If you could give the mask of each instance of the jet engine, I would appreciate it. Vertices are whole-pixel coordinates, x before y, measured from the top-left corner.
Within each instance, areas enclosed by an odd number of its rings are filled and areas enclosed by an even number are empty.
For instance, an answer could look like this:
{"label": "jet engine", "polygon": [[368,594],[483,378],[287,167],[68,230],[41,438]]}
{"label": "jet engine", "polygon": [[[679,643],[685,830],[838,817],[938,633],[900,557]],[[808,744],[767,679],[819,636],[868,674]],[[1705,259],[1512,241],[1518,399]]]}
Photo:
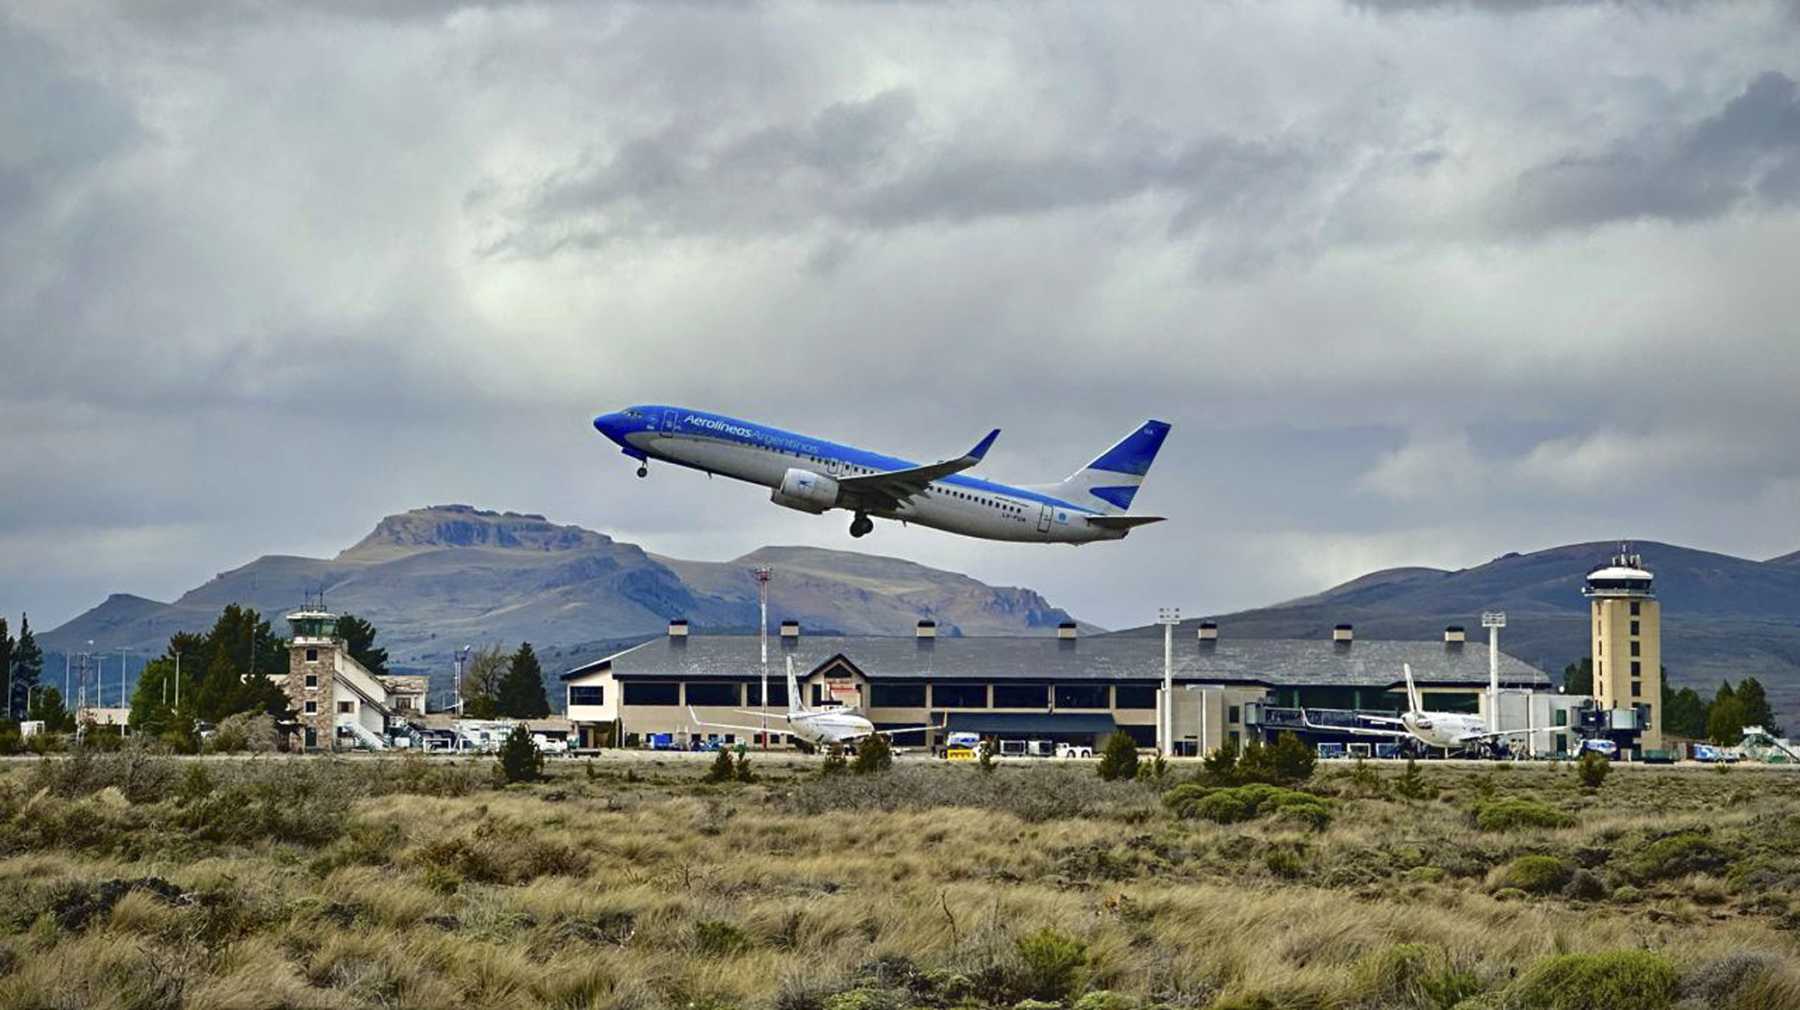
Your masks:
{"label": "jet engine", "polygon": [[839,485],[835,479],[801,468],[791,468],[786,471],[780,484],[771,494],[771,502],[782,506],[815,514],[823,513],[837,504]]}

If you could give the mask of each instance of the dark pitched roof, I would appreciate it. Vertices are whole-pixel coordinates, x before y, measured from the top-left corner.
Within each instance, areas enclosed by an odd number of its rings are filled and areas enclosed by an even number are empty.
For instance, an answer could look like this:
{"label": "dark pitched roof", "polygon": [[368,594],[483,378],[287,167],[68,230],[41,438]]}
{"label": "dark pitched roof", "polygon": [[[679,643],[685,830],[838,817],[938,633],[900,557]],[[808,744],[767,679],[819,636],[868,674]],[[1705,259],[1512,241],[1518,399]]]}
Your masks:
{"label": "dark pitched roof", "polygon": [[[924,643],[910,637],[804,636],[790,644],[770,641],[770,676],[781,676],[789,654],[802,677],[841,653],[873,680],[1161,680],[1164,644],[1156,637],[1105,635],[1071,641],[1048,637],[948,637]],[[1343,646],[1328,640],[1226,639],[1207,644],[1190,639],[1176,642],[1173,677],[1184,682],[1267,684],[1273,686],[1392,686],[1402,682],[1402,663],[1409,663],[1419,684],[1484,686],[1488,680],[1487,646],[1473,641],[1453,648],[1439,641],[1357,641]],[[565,680],[611,666],[616,677],[753,678],[759,674],[758,639],[753,635],[697,635],[682,639],[659,638],[562,674]],[[1545,673],[1502,652],[1498,666],[1503,685],[1548,687]]]}

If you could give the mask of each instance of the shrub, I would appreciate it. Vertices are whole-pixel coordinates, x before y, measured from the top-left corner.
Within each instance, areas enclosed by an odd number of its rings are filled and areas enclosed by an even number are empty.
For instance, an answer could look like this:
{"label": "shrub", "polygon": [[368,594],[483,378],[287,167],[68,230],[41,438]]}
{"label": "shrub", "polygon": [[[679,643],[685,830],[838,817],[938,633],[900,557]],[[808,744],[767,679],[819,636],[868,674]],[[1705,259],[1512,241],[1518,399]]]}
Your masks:
{"label": "shrub", "polygon": [[1020,995],[1032,998],[1059,1001],[1071,996],[1085,981],[1088,956],[1086,945],[1072,936],[1052,928],[1045,928],[1016,940],[1015,945],[1020,964],[1011,986]]}
{"label": "shrub", "polygon": [[270,753],[276,749],[277,733],[274,719],[265,712],[251,711],[229,716],[220,721],[214,734],[206,743],[205,748],[208,752],[225,753]]}
{"label": "shrub", "polygon": [[1127,994],[1103,989],[1084,993],[1073,1005],[1072,1010],[1137,1010],[1140,1001]]}
{"label": "shrub", "polygon": [[1588,869],[1576,869],[1563,889],[1563,896],[1574,900],[1600,900],[1606,898],[1606,888],[1604,882],[1599,875]]}
{"label": "shrub", "polygon": [[1385,1008],[1418,1008],[1426,1010],[1452,1006],[1480,992],[1480,983],[1473,973],[1455,967],[1445,949],[1418,943],[1402,943],[1378,950],[1357,961],[1352,973],[1352,988],[1360,1004]]}
{"label": "shrub", "polygon": [[980,770],[984,773],[991,773],[995,770],[994,755],[994,745],[991,739],[983,738],[979,743],[977,750],[977,763]]}
{"label": "shrub", "polygon": [[1518,798],[1491,801],[1480,805],[1475,812],[1475,826],[1483,831],[1500,832],[1522,829],[1550,829],[1571,827],[1575,821],[1571,815],[1538,801]]}
{"label": "shrub", "polygon": [[1301,853],[1289,848],[1274,848],[1265,854],[1264,862],[1271,874],[1279,878],[1291,880],[1305,876],[1306,865],[1304,857]]}
{"label": "shrub", "polygon": [[499,751],[499,767],[505,782],[510,783],[535,781],[542,778],[543,759],[526,725],[520,722],[508,733]]}
{"label": "shrub", "polygon": [[830,778],[847,772],[847,764],[842,746],[836,743],[832,743],[827,750],[819,771],[821,777]]}
{"label": "shrub", "polygon": [[1316,753],[1293,733],[1285,732],[1280,735],[1272,752],[1272,762],[1278,784],[1297,784],[1311,779],[1316,763]]}
{"label": "shrub", "polygon": [[1711,1010],[1783,1010],[1800,1005],[1800,978],[1786,968],[1780,958],[1772,955],[1745,952],[1732,954],[1703,964],[1687,972],[1680,985],[1681,1006],[1707,1007]]}
{"label": "shrub", "polygon": [[1610,772],[1610,761],[1606,756],[1594,751],[1586,751],[1577,763],[1577,771],[1582,786],[1589,790],[1598,790]]}
{"label": "shrub", "polygon": [[1425,779],[1413,757],[1409,756],[1403,773],[1396,782],[1394,787],[1396,794],[1407,800],[1426,800],[1432,798],[1436,791]]}
{"label": "shrub", "polygon": [[748,753],[740,753],[737,758],[736,773],[736,780],[741,783],[752,783],[757,781],[756,773],[751,766],[751,761]]}
{"label": "shrub", "polygon": [[1628,879],[1640,884],[1679,877],[1692,873],[1712,873],[1722,868],[1730,861],[1727,853],[1703,835],[1691,831],[1666,837],[1650,843],[1622,865],[1621,869]]}
{"label": "shrub", "polygon": [[1540,1010],[1600,1010],[1604,1008],[1629,1008],[1633,1010],[1666,1010],[1677,996],[1679,976],[1672,964],[1660,954],[1635,950],[1556,956],[1536,964],[1506,989],[1503,1005]]}
{"label": "shrub", "polygon": [[694,924],[694,944],[700,953],[716,956],[728,956],[748,950],[751,946],[751,939],[745,931],[732,923],[720,920],[702,920]]}
{"label": "shrub", "polygon": [[1199,781],[1216,786],[1225,786],[1238,784],[1238,754],[1235,748],[1227,747],[1220,747],[1207,754],[1203,760]]}
{"label": "shrub", "polygon": [[1136,777],[1138,768],[1137,744],[1127,733],[1115,732],[1108,737],[1103,747],[1097,769],[1099,777],[1104,781],[1132,780]]}
{"label": "shrub", "polygon": [[587,857],[571,847],[543,838],[538,830],[527,824],[490,819],[480,822],[471,833],[430,840],[412,853],[411,861],[424,868],[427,885],[447,892],[463,881],[491,884],[520,884],[545,876],[574,876],[586,869]]}
{"label": "shrub", "polygon": [[851,772],[860,775],[874,774],[890,770],[893,764],[892,748],[887,738],[877,732],[860,741],[855,759],[851,765]]}
{"label": "shrub", "polygon": [[736,769],[732,754],[729,749],[721,748],[717,753],[713,762],[704,778],[705,782],[715,784],[736,781]]}
{"label": "shrub", "polygon": [[1532,894],[1548,894],[1559,891],[1569,883],[1573,875],[1573,869],[1557,857],[1546,855],[1525,855],[1517,858],[1498,870],[1492,883],[1496,889],[1513,888]]}
{"label": "shrub", "polygon": [[1314,830],[1321,830],[1330,823],[1331,812],[1326,800],[1314,795],[1260,783],[1221,789],[1214,789],[1188,782],[1164,795],[1163,802],[1175,816],[1187,819],[1201,819],[1223,824],[1236,823],[1271,815],[1296,822]]}

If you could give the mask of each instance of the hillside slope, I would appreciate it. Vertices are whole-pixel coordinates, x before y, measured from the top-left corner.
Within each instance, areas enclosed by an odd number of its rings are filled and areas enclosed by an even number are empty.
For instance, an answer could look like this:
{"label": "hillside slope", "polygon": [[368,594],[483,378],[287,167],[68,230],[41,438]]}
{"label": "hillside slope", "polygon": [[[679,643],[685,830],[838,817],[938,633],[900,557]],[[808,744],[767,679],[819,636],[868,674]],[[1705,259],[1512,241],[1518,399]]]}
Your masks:
{"label": "hillside slope", "polygon": [[771,621],[792,618],[813,629],[873,634],[909,634],[918,618],[935,618],[944,634],[1020,634],[1050,630],[1070,616],[1029,589],[988,586],[971,578],[893,558],[801,547],[770,547],[729,562],[695,562],[655,556],[636,546],[578,526],[556,524],[539,515],[448,505],[408,511],[382,519],[367,536],[332,559],[271,555],[217,576],[169,604],[120,594],[41,637],[48,650],[73,649],[92,639],[98,649],[158,652],[173,632],[208,628],[223,606],[235,602],[257,607],[284,633],[279,617],[321,590],[329,607],[374,621],[397,665],[442,666],[463,643],[530,641],[547,648],[659,634],[672,617],[686,617],[700,628],[753,630],[759,617],[751,567],[767,563],[779,571],[771,593]]}

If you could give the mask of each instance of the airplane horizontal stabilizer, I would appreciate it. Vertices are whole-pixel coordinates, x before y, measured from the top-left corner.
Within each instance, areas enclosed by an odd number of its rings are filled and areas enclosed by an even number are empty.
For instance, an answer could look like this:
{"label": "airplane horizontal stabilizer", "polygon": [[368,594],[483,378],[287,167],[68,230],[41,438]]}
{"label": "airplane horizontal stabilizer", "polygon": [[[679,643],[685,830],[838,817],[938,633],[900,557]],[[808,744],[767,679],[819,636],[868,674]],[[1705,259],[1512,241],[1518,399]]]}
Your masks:
{"label": "airplane horizontal stabilizer", "polygon": [[1105,529],[1129,529],[1157,522],[1164,521],[1166,517],[1137,515],[1090,515],[1085,517],[1088,524]]}

